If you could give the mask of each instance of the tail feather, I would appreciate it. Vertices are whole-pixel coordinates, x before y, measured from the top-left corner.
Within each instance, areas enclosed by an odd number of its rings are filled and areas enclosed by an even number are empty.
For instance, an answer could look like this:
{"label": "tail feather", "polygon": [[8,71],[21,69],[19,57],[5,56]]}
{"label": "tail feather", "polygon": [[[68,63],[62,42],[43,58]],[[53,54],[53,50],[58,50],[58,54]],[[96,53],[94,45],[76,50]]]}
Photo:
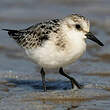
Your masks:
{"label": "tail feather", "polygon": [[21,31],[15,30],[7,29],[3,29],[1,30],[8,31],[9,36],[19,36],[20,32]]}
{"label": "tail feather", "polygon": [[[26,40],[28,34],[29,35],[27,32],[29,31],[21,30],[15,30],[7,29],[3,29],[1,30],[8,31],[9,36],[15,40],[20,46],[24,48],[24,47],[28,46],[27,39]],[[30,43],[32,43],[31,41]]]}

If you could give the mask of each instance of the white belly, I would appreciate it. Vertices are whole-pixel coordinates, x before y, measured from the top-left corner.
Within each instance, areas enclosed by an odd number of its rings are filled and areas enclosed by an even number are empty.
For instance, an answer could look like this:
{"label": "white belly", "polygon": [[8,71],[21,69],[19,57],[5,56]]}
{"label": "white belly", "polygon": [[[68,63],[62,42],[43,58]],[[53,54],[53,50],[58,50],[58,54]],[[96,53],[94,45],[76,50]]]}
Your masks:
{"label": "white belly", "polygon": [[76,45],[68,45],[68,46],[64,51],[60,50],[57,50],[55,46],[52,42],[47,42],[44,47],[40,47],[36,49],[30,50],[26,50],[26,52],[30,59],[41,66],[41,67],[48,68],[57,68],[65,66],[74,62],[75,61],[82,55],[86,48],[86,45],[84,41],[83,43],[79,45],[80,44]]}

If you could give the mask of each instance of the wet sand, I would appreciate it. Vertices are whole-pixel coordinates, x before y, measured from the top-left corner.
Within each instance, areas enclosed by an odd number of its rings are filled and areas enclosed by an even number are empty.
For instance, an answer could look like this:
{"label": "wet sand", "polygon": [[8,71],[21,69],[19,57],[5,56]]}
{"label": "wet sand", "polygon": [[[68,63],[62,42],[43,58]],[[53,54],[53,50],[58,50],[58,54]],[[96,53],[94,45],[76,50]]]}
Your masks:
{"label": "wet sand", "polygon": [[12,39],[8,37],[7,33],[3,31],[0,31],[0,91],[0,110],[109,110],[110,106],[110,64],[109,66],[110,60],[110,0],[100,0],[100,2],[97,0],[87,1],[89,0],[82,0],[84,1],[78,0],[71,1],[58,0],[54,1],[50,0],[41,1],[43,0],[28,0],[26,1],[8,0],[1,1],[0,2],[0,29],[4,28],[19,29],[26,28],[31,25],[46,19],[54,18],[55,17],[59,18],[67,15],[73,13],[79,13],[83,15],[88,17],[91,21],[91,31],[95,33],[97,36],[105,45],[104,47],[100,47],[93,42],[87,41],[88,45],[87,52],[76,62],[69,66],[65,68],[65,71],[75,78],[78,82],[85,86],[81,90],[75,89],[71,89],[71,85],[69,81],[58,73],[58,70],[46,70],[46,83],[48,91],[44,93],[42,87],[41,77],[39,71],[39,66],[32,63],[25,55],[23,51]]}

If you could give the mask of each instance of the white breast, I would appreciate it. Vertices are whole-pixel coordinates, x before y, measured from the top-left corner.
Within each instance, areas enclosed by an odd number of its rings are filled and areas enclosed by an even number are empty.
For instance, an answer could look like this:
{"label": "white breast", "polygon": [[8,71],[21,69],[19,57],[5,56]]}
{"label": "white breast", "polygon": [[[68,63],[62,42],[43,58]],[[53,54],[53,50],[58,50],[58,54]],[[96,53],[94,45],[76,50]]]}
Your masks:
{"label": "white breast", "polygon": [[[55,44],[53,43],[55,42],[50,41],[46,41],[45,46],[36,48],[37,49],[26,50],[26,52],[30,59],[36,63],[38,63],[41,67],[50,68],[56,68],[65,66],[72,63],[78,59],[83,53],[85,51],[86,47],[85,41],[81,40],[83,39],[78,39],[77,37],[71,36],[72,34],[71,32],[65,37],[69,36],[67,40],[68,41],[66,47],[64,51],[60,50],[57,49]],[[71,40],[71,37],[75,37],[73,38]]]}

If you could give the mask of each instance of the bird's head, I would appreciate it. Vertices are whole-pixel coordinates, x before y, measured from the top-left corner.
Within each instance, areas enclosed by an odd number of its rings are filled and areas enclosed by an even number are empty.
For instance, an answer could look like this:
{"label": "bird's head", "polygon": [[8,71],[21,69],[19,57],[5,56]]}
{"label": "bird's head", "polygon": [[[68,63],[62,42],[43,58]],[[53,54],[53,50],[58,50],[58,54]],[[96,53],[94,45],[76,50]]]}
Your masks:
{"label": "bird's head", "polygon": [[75,36],[72,37],[80,37],[82,39],[89,39],[95,42],[101,46],[104,46],[104,44],[95,37],[93,33],[90,32],[90,23],[88,19],[83,16],[82,16],[78,14],[74,14],[70,15],[64,18],[65,23],[70,30],[72,30]]}

